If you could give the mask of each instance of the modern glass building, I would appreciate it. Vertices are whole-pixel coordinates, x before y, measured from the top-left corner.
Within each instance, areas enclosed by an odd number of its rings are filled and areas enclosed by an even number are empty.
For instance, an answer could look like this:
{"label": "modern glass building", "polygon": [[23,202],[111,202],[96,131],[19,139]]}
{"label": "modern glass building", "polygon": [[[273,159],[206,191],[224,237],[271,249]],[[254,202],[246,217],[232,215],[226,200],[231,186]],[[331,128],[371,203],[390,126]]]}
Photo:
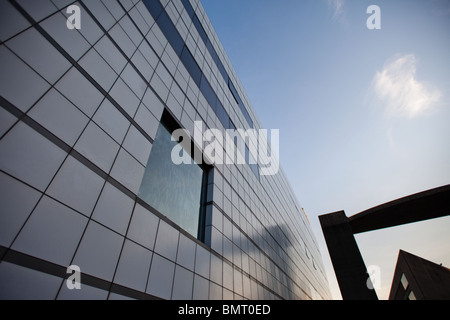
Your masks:
{"label": "modern glass building", "polygon": [[[245,142],[242,150],[247,161],[243,164],[221,164],[202,161],[203,141],[192,141],[190,148],[177,149],[178,143],[171,135],[177,128],[193,133],[198,123],[205,129],[263,129],[209,21],[199,0],[2,0],[0,7],[0,299],[330,299],[330,294],[317,243],[303,209],[298,203],[282,170],[274,175],[261,175],[260,166],[251,161],[251,141]],[[171,157],[175,149],[191,160],[191,164],[175,164]],[[78,274],[68,266],[77,266],[82,273]],[[80,289],[72,285],[78,281],[82,284]]]}

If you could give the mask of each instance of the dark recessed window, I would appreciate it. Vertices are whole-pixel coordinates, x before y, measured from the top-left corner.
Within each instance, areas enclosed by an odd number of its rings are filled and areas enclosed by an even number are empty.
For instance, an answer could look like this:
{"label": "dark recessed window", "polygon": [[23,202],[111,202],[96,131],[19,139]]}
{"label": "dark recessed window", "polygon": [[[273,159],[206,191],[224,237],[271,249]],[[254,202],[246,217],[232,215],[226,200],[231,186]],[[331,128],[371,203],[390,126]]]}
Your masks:
{"label": "dark recessed window", "polygon": [[201,38],[205,44],[208,42],[208,37],[202,25],[201,24],[200,20],[198,19],[197,15],[194,15],[192,18],[194,26],[195,26]]}
{"label": "dark recessed window", "polygon": [[215,113],[216,111],[216,107],[218,100],[217,96],[214,91],[210,84],[204,75],[203,76],[201,81],[200,90],[203,94],[205,98]]}
{"label": "dark recessed window", "polygon": [[218,99],[216,107],[216,114],[218,118],[226,130],[227,129],[231,129],[229,128],[230,124],[230,119],[228,115],[228,114],[220,101]]}
{"label": "dark recessed window", "polygon": [[186,46],[184,46],[181,57],[180,58],[183,63],[183,64],[197,85],[199,88],[202,77],[203,73],[192,55]]}
{"label": "dark recessed window", "polygon": [[166,11],[162,12],[157,22],[159,27],[164,34],[167,39],[178,56],[181,56],[182,51],[184,46],[184,42],[182,38],[178,32],[175,26],[166,12],[164,12]]}
{"label": "dark recessed window", "polygon": [[[172,150],[178,145],[178,141],[172,141],[172,132],[177,128],[170,116],[165,112],[154,141],[138,196],[152,207],[178,225],[190,234],[204,242],[204,223],[206,195],[207,177],[208,168],[198,165],[192,159],[192,164],[187,164],[175,165],[171,158]],[[192,150],[185,150],[188,154],[192,155]]]}
{"label": "dark recessed window", "polygon": [[151,0],[143,0],[144,3],[148,9],[152,16],[157,21],[160,15],[164,10],[164,9],[159,1]]}
{"label": "dark recessed window", "polygon": [[253,122],[241,99],[234,85],[231,80],[232,79],[228,79],[228,86],[237,104],[241,110],[246,120],[251,128],[255,127],[254,126]]}
{"label": "dark recessed window", "polygon": [[182,2],[186,10],[189,17],[192,18],[194,16],[195,12],[189,1],[190,0],[182,0]]}

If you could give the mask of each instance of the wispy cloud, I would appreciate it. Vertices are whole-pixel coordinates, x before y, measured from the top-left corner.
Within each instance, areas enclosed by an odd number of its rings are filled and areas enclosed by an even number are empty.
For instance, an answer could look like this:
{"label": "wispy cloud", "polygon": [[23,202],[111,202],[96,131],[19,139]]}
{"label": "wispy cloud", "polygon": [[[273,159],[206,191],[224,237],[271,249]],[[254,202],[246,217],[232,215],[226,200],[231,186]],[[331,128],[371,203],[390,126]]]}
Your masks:
{"label": "wispy cloud", "polygon": [[327,0],[328,6],[332,12],[332,18],[334,21],[343,22],[344,4],[344,0]]}
{"label": "wispy cloud", "polygon": [[439,90],[416,79],[417,63],[416,57],[411,53],[406,55],[397,55],[388,60],[381,71],[377,72],[373,80],[372,87],[377,98],[383,103],[387,117],[390,118],[398,117],[405,118],[414,118],[433,108],[442,96]]}

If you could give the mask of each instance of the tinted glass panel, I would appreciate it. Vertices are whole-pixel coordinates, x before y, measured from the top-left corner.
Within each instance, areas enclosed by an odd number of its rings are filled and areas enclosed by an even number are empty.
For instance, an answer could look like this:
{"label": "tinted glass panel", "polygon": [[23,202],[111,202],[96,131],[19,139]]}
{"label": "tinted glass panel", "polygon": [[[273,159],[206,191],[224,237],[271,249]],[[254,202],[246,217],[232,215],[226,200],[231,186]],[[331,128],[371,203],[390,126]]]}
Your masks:
{"label": "tinted glass panel", "polygon": [[164,9],[161,4],[160,1],[150,0],[143,0],[144,3],[148,9],[155,21],[159,18],[160,14],[162,13]]}
{"label": "tinted glass panel", "polygon": [[227,129],[231,129],[229,128],[230,124],[230,120],[228,115],[221,102],[219,100],[217,104],[217,109],[216,114],[219,119],[226,130]]}
{"label": "tinted glass panel", "polygon": [[204,170],[198,165],[193,162],[190,164],[175,165],[171,159],[171,155],[173,148],[179,143],[175,141],[171,141],[171,134],[165,126],[160,124],[151,152],[139,192],[139,196],[147,203],[195,237],[201,237],[201,233],[199,233],[201,219],[204,178]]}
{"label": "tinted glass panel", "polygon": [[208,40],[208,37],[202,25],[197,16],[198,15],[194,15],[192,19],[193,21],[193,23],[197,30],[204,43],[207,44]]}
{"label": "tinted glass panel", "polygon": [[229,78],[228,83],[228,85],[231,92],[237,104],[240,104],[240,98],[235,87],[234,86],[231,80]]}
{"label": "tinted glass panel", "polygon": [[251,128],[255,127],[254,126],[253,122],[248,112],[242,103],[240,104],[239,105],[239,106],[246,120]]}
{"label": "tinted glass panel", "polygon": [[249,165],[250,168],[257,178],[260,180],[259,168],[258,164],[255,164],[256,160],[251,154],[249,149],[247,145],[245,145],[245,157],[246,161]]}
{"label": "tinted glass panel", "polygon": [[185,46],[182,52],[181,58],[180,58],[184,65],[187,70],[197,85],[199,88],[202,76],[202,72],[200,68],[192,55],[186,46]]}
{"label": "tinted glass panel", "polygon": [[404,289],[405,290],[407,290],[409,286],[409,283],[404,273],[403,275],[402,273],[401,282]]}
{"label": "tinted glass panel", "polygon": [[166,12],[163,12],[160,16],[157,22],[160,28],[178,56],[180,56],[184,46],[184,44],[183,40],[170,19]]}
{"label": "tinted glass panel", "polygon": [[190,17],[192,18],[195,13],[195,12],[189,1],[190,0],[182,0],[182,2],[189,16]]}
{"label": "tinted glass panel", "polygon": [[203,75],[201,82],[201,84],[200,89],[206,99],[210,105],[213,110],[216,111],[216,107],[218,99],[217,96],[213,90],[211,86],[204,76]]}
{"label": "tinted glass panel", "polygon": [[237,103],[250,127],[253,128],[253,121],[252,121],[248,112],[244,106],[244,105],[234,85],[231,80],[232,79],[228,79],[228,85],[231,92]]}
{"label": "tinted glass panel", "polygon": [[225,68],[220,60],[220,58],[217,63],[217,66],[225,81],[226,82],[228,78],[228,75],[225,69]]}
{"label": "tinted glass panel", "polygon": [[206,46],[206,47],[210,53],[211,56],[213,60],[216,64],[220,61],[218,56],[210,41],[207,41]]}

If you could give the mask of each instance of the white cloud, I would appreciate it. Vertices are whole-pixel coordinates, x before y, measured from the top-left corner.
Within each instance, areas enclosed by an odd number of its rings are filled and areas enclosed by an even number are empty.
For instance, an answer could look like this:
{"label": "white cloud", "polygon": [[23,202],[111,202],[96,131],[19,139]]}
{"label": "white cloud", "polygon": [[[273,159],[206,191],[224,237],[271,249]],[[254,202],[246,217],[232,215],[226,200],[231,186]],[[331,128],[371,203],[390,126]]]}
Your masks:
{"label": "white cloud", "polygon": [[437,89],[420,82],[416,78],[417,60],[413,54],[402,55],[404,56],[397,55],[386,63],[381,71],[377,72],[373,80],[372,87],[377,98],[384,103],[386,114],[389,118],[397,117],[412,118],[416,117],[433,108],[441,97],[441,93]]}
{"label": "white cloud", "polygon": [[328,5],[331,9],[333,12],[333,20],[338,20],[342,17],[344,10],[344,0],[326,0],[328,1]]}
{"label": "white cloud", "polygon": [[349,28],[350,26],[349,22],[346,16],[345,8],[346,4],[345,0],[327,0],[328,7],[332,14],[332,20],[335,22],[339,23],[342,27]]}

